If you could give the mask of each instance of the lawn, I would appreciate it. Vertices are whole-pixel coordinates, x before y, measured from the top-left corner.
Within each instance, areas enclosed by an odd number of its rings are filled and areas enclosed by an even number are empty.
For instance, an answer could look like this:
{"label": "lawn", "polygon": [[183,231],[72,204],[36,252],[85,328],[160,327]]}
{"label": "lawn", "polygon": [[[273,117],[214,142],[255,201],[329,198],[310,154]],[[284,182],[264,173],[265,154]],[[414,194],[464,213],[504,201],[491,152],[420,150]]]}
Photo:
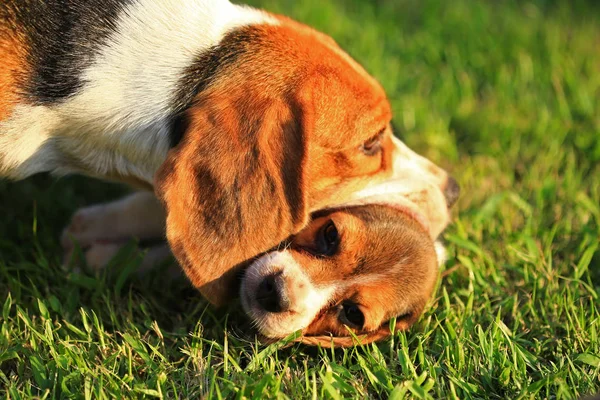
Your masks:
{"label": "lawn", "polygon": [[76,274],[62,268],[58,235],[74,209],[85,205],[114,198],[125,189],[75,176],[57,180],[43,174],[19,183],[0,181],[0,398],[199,398],[369,398],[575,398],[600,391],[600,4],[595,1],[558,1],[376,0],[254,0],[253,4],[297,18],[331,35],[382,82],[393,104],[397,134],[411,147],[447,168],[461,184],[463,194],[455,210],[455,221],[445,233],[450,259],[445,265],[430,309],[409,332],[403,332],[380,344],[335,351],[281,343],[262,347],[249,333],[238,307],[216,312],[182,280],[166,284],[161,269],[141,278],[134,276],[137,259],[129,248],[122,251],[103,275]]}

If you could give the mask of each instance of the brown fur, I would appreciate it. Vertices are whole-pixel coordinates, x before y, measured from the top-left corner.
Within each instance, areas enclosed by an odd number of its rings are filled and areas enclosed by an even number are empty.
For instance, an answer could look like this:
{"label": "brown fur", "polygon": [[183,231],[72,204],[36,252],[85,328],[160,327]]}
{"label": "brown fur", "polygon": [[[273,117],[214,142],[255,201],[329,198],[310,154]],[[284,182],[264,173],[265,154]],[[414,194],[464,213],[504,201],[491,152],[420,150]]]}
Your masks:
{"label": "brown fur", "polygon": [[282,26],[251,27],[255,42],[251,52],[239,59],[234,68],[225,69],[215,82],[198,95],[193,106],[186,113],[191,123],[181,143],[172,150],[157,175],[157,192],[167,208],[167,236],[179,261],[192,281],[211,302],[219,304],[227,300],[229,284],[219,280],[223,273],[238,264],[269,249],[306,225],[309,213],[325,205],[344,201],[344,197],[378,178],[383,179],[390,175],[391,130],[386,130],[382,152],[371,157],[360,152],[360,145],[388,126],[391,115],[389,104],[381,87],[359,66],[321,34],[286,19]]}
{"label": "brown fur", "polygon": [[[389,180],[399,151],[392,139],[390,126],[391,110],[382,87],[328,37],[309,28],[283,17],[278,17],[282,25],[250,26],[236,30],[242,39],[235,50],[225,37],[220,52],[207,52],[208,59],[218,54],[229,59],[226,63],[215,62],[211,69],[201,63],[199,70],[191,69],[185,73],[203,73],[202,77],[190,81],[198,85],[180,85],[188,96],[182,96],[176,110],[184,110],[186,127],[182,140],[169,154],[156,176],[156,191],[166,207],[167,236],[174,253],[193,283],[212,303],[221,304],[229,299],[237,265],[271,248],[306,227],[311,212],[356,199],[352,196],[365,186]],[[26,103],[18,84],[27,81],[27,44],[8,8],[0,6],[0,122],[11,116],[17,103]],[[363,289],[357,299],[373,305],[365,335],[377,338],[382,324],[390,316],[388,312],[376,313],[385,304],[374,298],[382,292],[375,283]],[[325,331],[341,336],[343,330],[322,314],[307,334]],[[381,151],[372,155],[365,154],[360,148],[381,133]],[[102,177],[141,185],[139,178],[113,173]],[[446,227],[447,208],[438,206],[440,218],[430,220],[440,227]],[[317,280],[344,279],[339,273],[348,269],[339,267],[331,276],[316,276]],[[397,302],[416,314],[421,304],[416,301],[410,304]],[[430,165],[433,170],[440,180],[445,179],[445,172]],[[355,236],[356,249],[365,250],[359,234]],[[57,163],[66,163],[67,150],[57,156]],[[394,265],[395,259],[383,257],[380,265]],[[80,142],[91,146],[94,139],[86,137]],[[360,265],[359,259],[345,260]],[[410,292],[411,299],[421,293]]]}
{"label": "brown fur", "polygon": [[[347,328],[338,319],[340,301],[350,300],[359,305],[365,317],[364,330],[354,332],[357,336],[366,335],[365,339],[371,341],[386,335],[380,336],[382,328],[389,336],[388,322],[390,318],[400,316],[395,327],[402,330],[407,328],[418,318],[431,295],[437,275],[437,256],[432,242],[422,227],[406,215],[390,207],[372,205],[350,208],[323,216],[312,222],[309,228],[298,234],[292,241],[293,256],[302,266],[314,285],[340,285],[345,289],[337,291],[330,307],[322,311],[304,331],[304,336],[321,336],[326,333],[336,337],[349,337]],[[330,220],[337,226],[341,239],[340,249],[334,257],[315,258],[305,251],[313,243],[316,232]]]}
{"label": "brown fur", "polygon": [[[262,333],[275,338],[273,327],[282,336],[291,325],[296,329],[302,329],[302,335],[296,340],[306,344],[328,346],[348,346],[381,340],[392,334],[390,320],[395,319],[394,330],[406,330],[419,318],[432,294],[438,274],[438,261],[436,249],[424,226],[402,210],[392,206],[371,204],[335,208],[314,213],[314,218],[304,230],[289,239],[281,251],[287,253],[286,257],[266,259],[250,266],[251,270],[242,285],[242,298],[247,312],[255,318],[257,326],[269,327]],[[256,300],[258,289],[247,283],[248,278],[254,281],[276,274],[281,298],[286,299],[290,308],[278,311],[264,312],[260,301]],[[311,294],[308,290],[327,292],[327,301],[304,328],[295,325],[294,319],[305,310]],[[333,227],[337,230],[339,243],[331,255],[320,254],[324,230]],[[365,320],[361,326],[348,326],[344,316],[344,306],[357,306]],[[289,256],[298,267],[289,269],[285,261]],[[264,275],[256,270],[255,266],[263,270]],[[318,310],[311,309],[310,316]]]}
{"label": "brown fur", "polygon": [[21,100],[18,85],[21,80],[27,75],[26,50],[24,35],[19,32],[14,21],[14,17],[11,13],[8,7],[0,6],[0,122],[10,116],[14,108]]}

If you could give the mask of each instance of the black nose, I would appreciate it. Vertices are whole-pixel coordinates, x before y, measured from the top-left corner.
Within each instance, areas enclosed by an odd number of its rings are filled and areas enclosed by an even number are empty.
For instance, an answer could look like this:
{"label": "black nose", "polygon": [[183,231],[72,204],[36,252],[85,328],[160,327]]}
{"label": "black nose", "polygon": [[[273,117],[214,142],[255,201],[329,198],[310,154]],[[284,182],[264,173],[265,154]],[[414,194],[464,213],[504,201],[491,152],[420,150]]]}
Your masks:
{"label": "black nose", "polygon": [[444,195],[446,199],[449,208],[454,205],[458,198],[460,194],[460,187],[456,180],[452,177],[448,177],[446,182],[446,186],[444,190]]}
{"label": "black nose", "polygon": [[285,283],[281,274],[273,274],[266,277],[259,285],[257,290],[256,299],[259,304],[265,311],[274,313],[288,311],[290,304],[288,297],[285,294]]}

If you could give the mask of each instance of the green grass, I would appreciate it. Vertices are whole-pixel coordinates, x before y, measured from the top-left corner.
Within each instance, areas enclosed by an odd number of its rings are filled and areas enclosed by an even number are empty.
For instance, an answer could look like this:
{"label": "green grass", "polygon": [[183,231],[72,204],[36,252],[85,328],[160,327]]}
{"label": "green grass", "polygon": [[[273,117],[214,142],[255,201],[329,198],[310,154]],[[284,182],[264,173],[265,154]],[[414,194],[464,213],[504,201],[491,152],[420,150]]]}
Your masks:
{"label": "green grass", "polygon": [[575,398],[600,391],[600,242],[600,4],[593,1],[560,2],[556,1],[377,0],[357,2],[352,0],[265,0],[252,3],[292,16],[330,34],[382,82],[392,102],[399,136],[416,150],[449,169],[462,185],[463,193],[456,210],[456,221],[445,234],[450,256],[431,307],[411,330],[380,344],[341,350],[256,345],[237,307],[217,312],[182,281],[165,285],[161,270],[139,279],[130,274],[137,260],[127,248],[102,276],[76,275],[61,268],[58,234],[76,207],[116,197],[124,189],[76,177],[57,180],[42,175],[19,183],[0,182],[0,306],[0,398],[83,398],[136,397],[196,398],[203,394],[217,398],[481,398]]}

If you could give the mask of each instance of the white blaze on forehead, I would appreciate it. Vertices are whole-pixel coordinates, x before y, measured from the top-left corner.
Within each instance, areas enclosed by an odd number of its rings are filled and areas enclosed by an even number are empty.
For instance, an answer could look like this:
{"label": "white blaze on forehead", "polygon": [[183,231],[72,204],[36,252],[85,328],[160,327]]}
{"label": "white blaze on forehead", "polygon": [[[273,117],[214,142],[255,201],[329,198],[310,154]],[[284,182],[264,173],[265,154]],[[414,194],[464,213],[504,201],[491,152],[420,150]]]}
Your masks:
{"label": "white blaze on forehead", "polygon": [[[268,337],[278,338],[286,336],[293,332],[306,328],[323,308],[328,304],[337,288],[333,286],[315,286],[306,273],[293,257],[290,251],[285,250],[270,253],[258,259],[247,269],[245,277],[242,283],[241,292],[242,305],[245,311],[254,321],[262,334]],[[270,313],[263,310],[256,302],[254,296],[259,285],[266,276],[280,271],[288,284],[286,289],[288,290],[300,284],[306,288],[304,295],[300,297],[297,293],[293,296],[295,301],[290,307],[290,311],[278,313]]]}

